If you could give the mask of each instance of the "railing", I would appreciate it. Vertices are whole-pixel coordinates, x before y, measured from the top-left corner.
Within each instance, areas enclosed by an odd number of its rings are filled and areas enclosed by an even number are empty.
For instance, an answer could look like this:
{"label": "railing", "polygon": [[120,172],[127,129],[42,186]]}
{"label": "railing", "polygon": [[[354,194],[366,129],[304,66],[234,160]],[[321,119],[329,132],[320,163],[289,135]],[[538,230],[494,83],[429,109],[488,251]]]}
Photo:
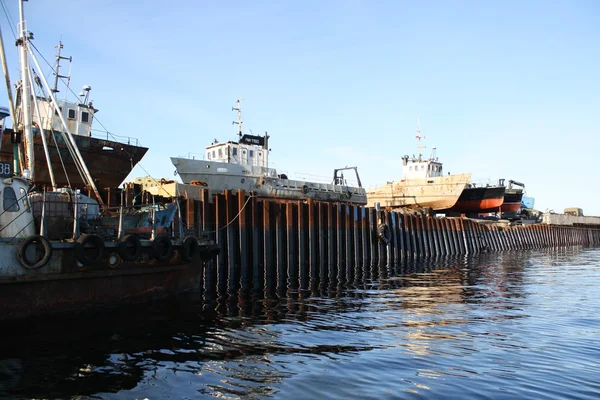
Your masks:
{"label": "railing", "polygon": [[107,131],[92,129],[91,136],[95,138],[108,140],[109,141],[113,141],[121,143],[127,143],[128,145],[139,146],[139,141],[137,138],[126,136],[122,136],[111,133]]}

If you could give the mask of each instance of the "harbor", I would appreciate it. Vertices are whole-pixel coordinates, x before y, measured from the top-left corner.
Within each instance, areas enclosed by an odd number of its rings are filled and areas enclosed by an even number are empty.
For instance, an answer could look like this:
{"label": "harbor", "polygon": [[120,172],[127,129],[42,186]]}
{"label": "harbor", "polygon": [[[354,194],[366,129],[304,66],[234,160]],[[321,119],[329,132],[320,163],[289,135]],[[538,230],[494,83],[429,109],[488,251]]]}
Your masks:
{"label": "harbor", "polygon": [[[561,81],[568,68],[555,60],[557,53],[570,61],[587,55],[571,43],[593,45],[582,19],[592,14],[583,5],[536,7],[529,5],[436,5],[440,15],[418,4],[195,4],[88,4],[67,7],[23,0],[0,0],[6,21],[0,32],[0,58],[5,79],[0,107],[0,325],[5,333],[0,348],[0,398],[218,398],[237,399],[300,398],[596,398],[600,300],[595,292],[600,280],[600,212],[593,182],[594,105],[577,90],[595,83],[586,66],[568,72],[573,85]],[[546,21],[560,27],[549,42]],[[582,12],[565,37],[565,21]]]}

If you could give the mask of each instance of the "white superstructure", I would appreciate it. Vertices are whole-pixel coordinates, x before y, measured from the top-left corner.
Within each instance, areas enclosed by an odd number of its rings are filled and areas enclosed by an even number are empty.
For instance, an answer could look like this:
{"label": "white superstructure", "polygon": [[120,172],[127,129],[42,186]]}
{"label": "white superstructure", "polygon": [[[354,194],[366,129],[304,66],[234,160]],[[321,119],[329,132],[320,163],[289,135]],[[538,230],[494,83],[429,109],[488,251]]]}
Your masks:
{"label": "white superstructure", "polygon": [[[332,183],[320,183],[289,179],[285,174],[278,174],[276,169],[268,167],[269,149],[268,145],[269,135],[259,136],[243,134],[240,106],[240,99],[232,110],[238,110],[238,121],[233,122],[239,126],[238,134],[239,142],[231,141],[220,143],[215,139],[205,150],[204,159],[177,157],[172,157],[171,160],[183,182],[189,184],[205,187],[214,192],[220,192],[224,190],[242,190],[255,193],[258,197],[265,197],[303,200],[310,198],[321,201],[335,201],[350,202],[362,204],[366,204],[366,193],[359,183],[359,187],[349,186],[342,175],[337,176],[339,170],[335,170]],[[342,169],[353,169],[357,171],[355,167]]]}

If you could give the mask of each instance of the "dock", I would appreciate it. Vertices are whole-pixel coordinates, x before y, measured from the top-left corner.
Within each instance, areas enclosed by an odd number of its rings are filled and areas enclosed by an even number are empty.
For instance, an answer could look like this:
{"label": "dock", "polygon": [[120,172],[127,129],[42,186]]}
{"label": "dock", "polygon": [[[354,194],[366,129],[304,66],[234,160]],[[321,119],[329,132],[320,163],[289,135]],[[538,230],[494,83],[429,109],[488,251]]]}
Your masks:
{"label": "dock", "polygon": [[244,191],[212,193],[207,189],[185,185],[175,191],[179,196],[187,190],[192,196],[181,200],[182,220],[184,227],[198,227],[201,234],[215,240],[223,248],[214,263],[207,264],[203,278],[204,289],[217,292],[269,288],[308,289],[316,284],[322,284],[333,278],[351,282],[358,268],[368,265],[393,265],[423,259],[430,259],[490,252],[550,248],[565,246],[594,246],[600,244],[600,227],[560,225],[541,223],[521,225],[456,217],[435,217],[423,214],[379,210],[375,208],[350,204],[309,201],[289,201],[260,198]]}

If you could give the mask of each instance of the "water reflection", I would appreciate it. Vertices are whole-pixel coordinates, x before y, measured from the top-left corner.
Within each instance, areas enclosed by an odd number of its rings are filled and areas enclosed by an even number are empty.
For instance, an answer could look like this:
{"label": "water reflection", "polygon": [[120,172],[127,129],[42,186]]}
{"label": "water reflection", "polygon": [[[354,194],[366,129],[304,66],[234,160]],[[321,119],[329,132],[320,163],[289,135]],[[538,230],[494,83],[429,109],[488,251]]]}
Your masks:
{"label": "water reflection", "polygon": [[[485,373],[498,378],[512,377],[520,367],[511,360],[500,360],[501,370],[474,364],[483,350],[494,360],[502,354],[531,346],[513,321],[531,317],[532,310],[527,308],[528,285],[532,278],[531,269],[540,266],[568,265],[580,254],[580,248],[557,252],[513,252],[482,254],[472,257],[441,258],[395,265],[358,264],[351,273],[336,274],[303,290],[296,285],[284,288],[266,283],[262,291],[242,290],[225,296],[196,292],[152,304],[81,315],[76,318],[49,318],[26,324],[3,325],[3,341],[0,345],[0,396],[62,398],[77,395],[109,397],[118,394],[128,398],[159,397],[170,393],[178,397],[212,396],[237,397],[300,396],[300,392],[286,390],[286,379],[304,375],[313,368],[327,365],[329,375],[349,379],[335,364],[353,361],[354,370],[375,381],[382,375],[414,370],[414,378],[403,377],[394,384],[406,391],[432,390],[426,381],[442,376],[462,377]],[[331,388],[317,384],[302,386],[302,397],[314,397]],[[356,395],[357,382],[336,390],[340,398]],[[381,362],[396,366],[396,371],[382,372]],[[582,262],[598,263],[597,254]],[[368,355],[370,362],[362,364],[355,362]]]}

